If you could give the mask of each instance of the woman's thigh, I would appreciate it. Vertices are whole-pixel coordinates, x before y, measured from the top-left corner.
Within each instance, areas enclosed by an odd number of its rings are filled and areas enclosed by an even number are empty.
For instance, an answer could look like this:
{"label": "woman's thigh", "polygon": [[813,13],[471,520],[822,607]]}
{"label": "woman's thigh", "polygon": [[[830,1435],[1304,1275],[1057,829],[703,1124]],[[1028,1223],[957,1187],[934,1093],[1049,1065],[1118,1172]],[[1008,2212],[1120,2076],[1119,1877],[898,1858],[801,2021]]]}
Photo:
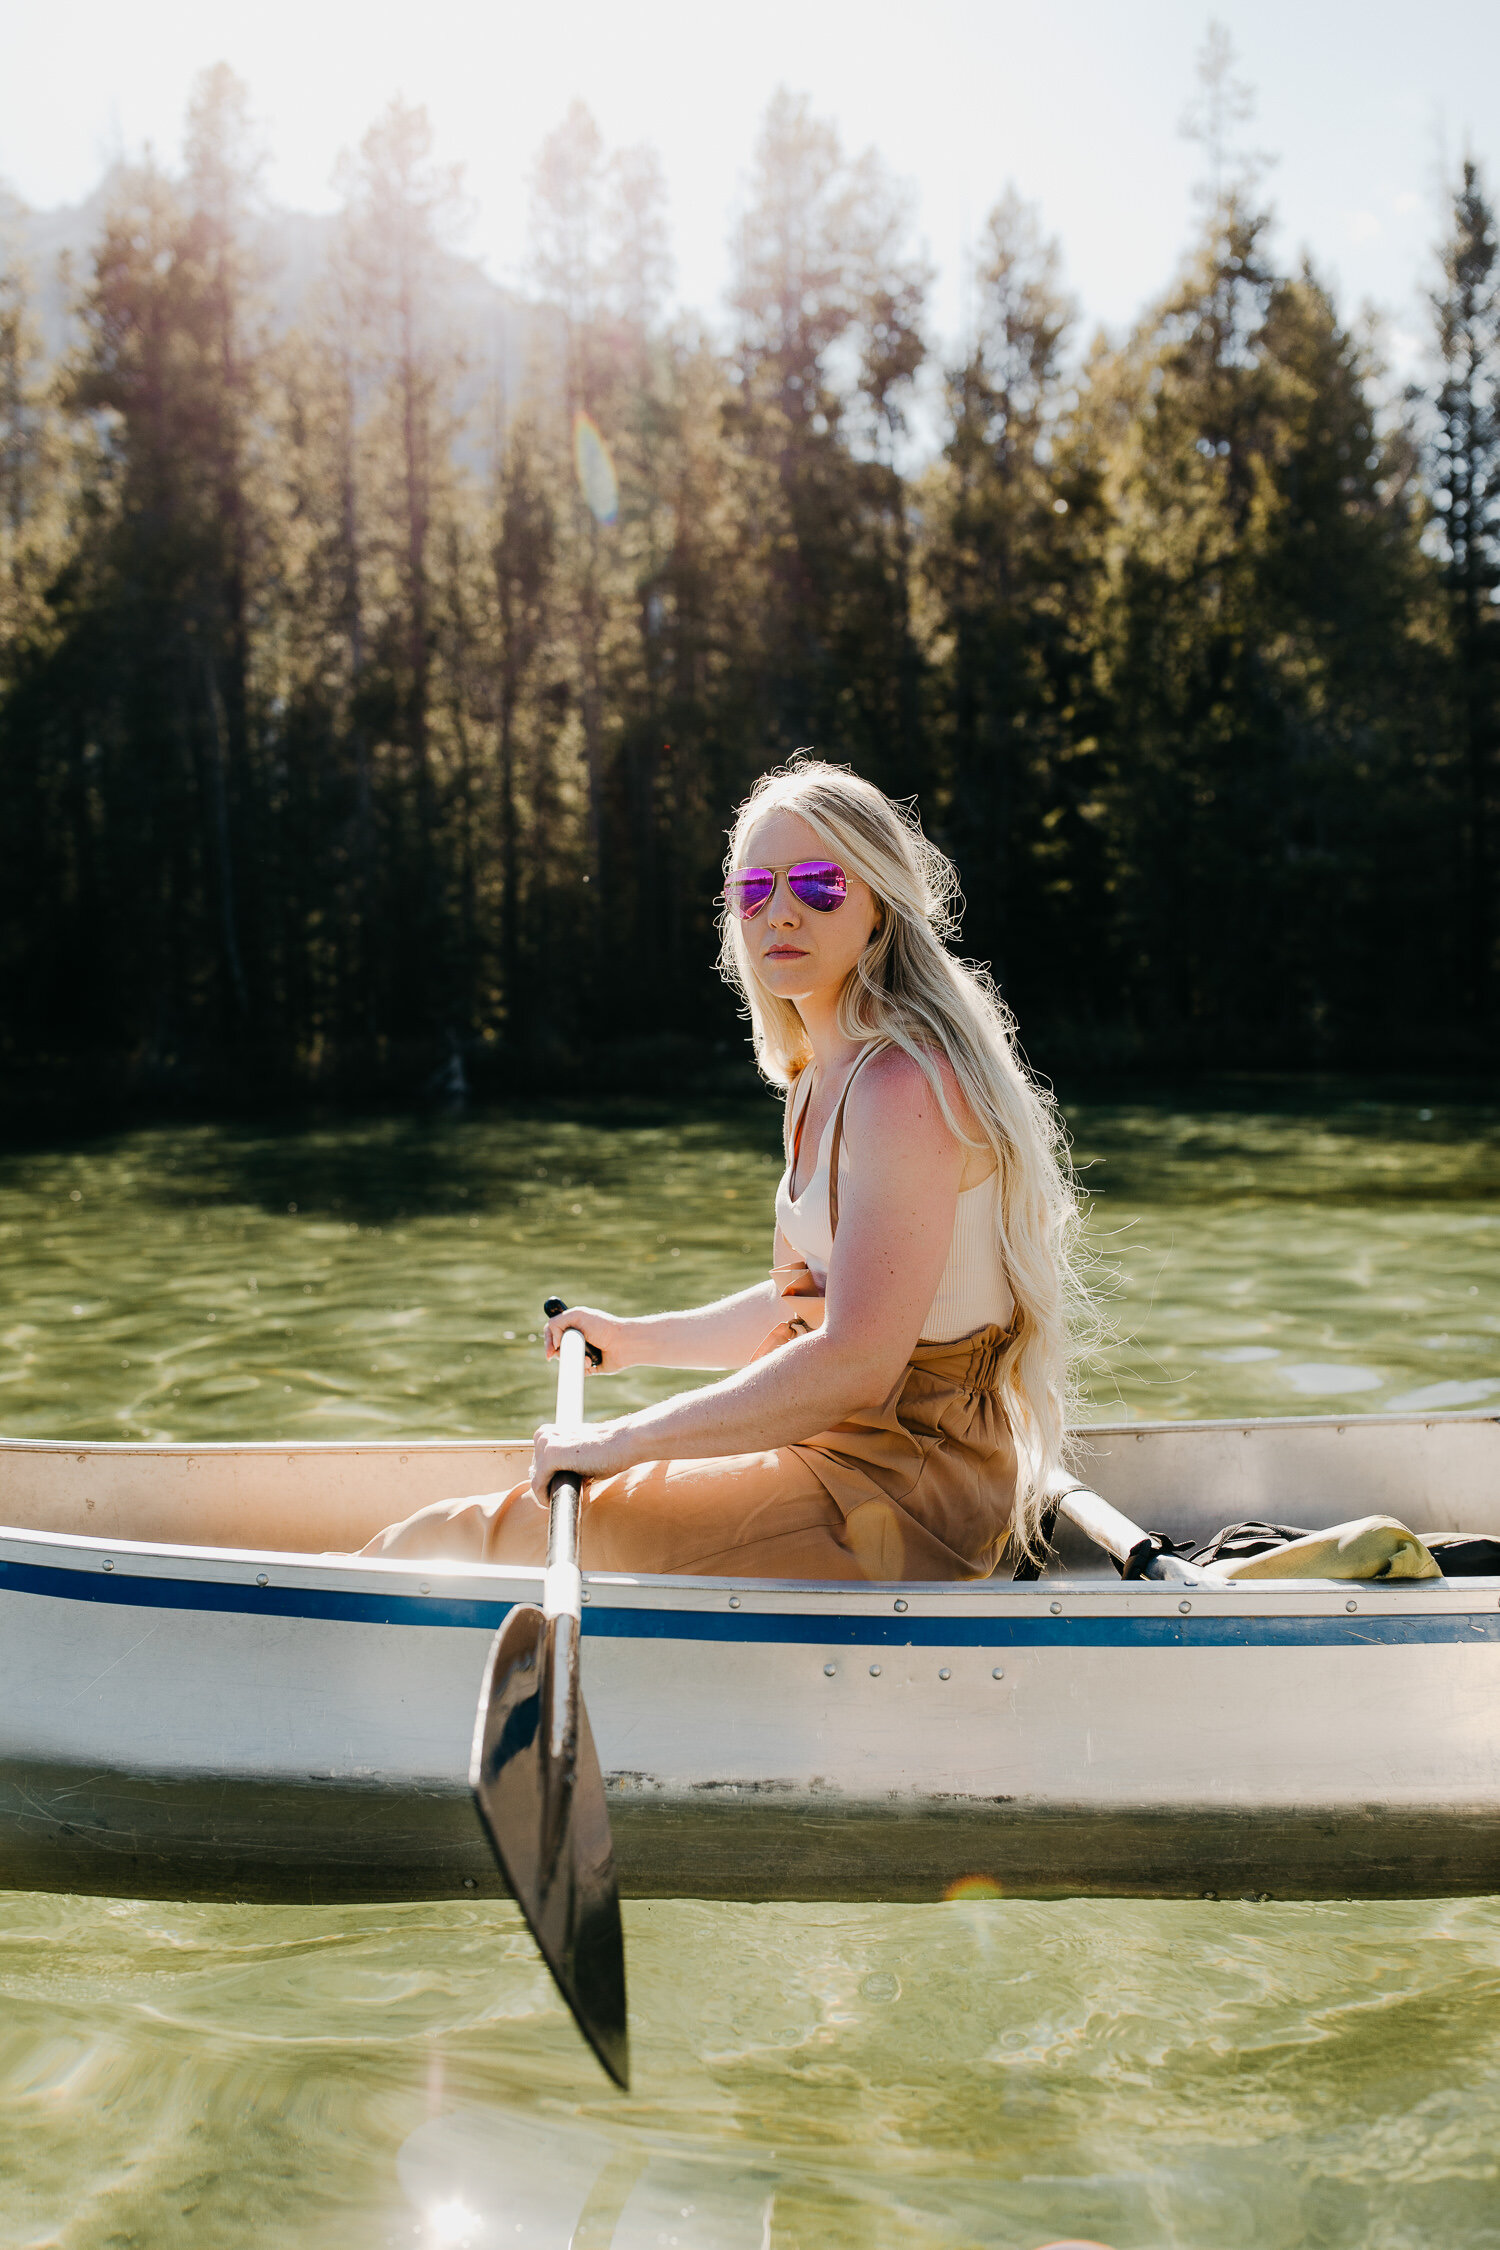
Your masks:
{"label": "woman's thigh", "polygon": [[643,1463],[591,1486],[581,1530],[582,1562],[589,1569],[759,1577],[860,1579],[865,1573],[844,1541],[844,1515],[804,1461],[791,1449],[698,1460]]}
{"label": "woman's thigh", "polygon": [[[844,1515],[799,1455],[787,1448],[695,1461],[650,1462],[589,1484],[582,1517],[580,1543],[582,1567],[597,1571],[863,1580],[868,1574],[844,1540]],[[505,1494],[433,1505],[382,1532],[364,1552],[411,1559],[531,1563],[545,1562],[548,1518],[524,1484]]]}

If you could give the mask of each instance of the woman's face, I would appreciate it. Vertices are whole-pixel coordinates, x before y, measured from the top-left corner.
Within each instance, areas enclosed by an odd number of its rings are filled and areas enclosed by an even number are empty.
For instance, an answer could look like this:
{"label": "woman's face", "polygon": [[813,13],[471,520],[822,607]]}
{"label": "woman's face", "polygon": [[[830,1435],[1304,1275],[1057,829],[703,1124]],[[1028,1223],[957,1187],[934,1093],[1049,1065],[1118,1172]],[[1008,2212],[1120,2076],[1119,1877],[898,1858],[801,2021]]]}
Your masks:
{"label": "woman's face", "polygon": [[846,868],[847,892],[843,902],[831,911],[820,911],[798,900],[786,880],[786,870],[800,862],[838,860],[810,825],[785,809],[769,812],[754,824],[735,865],[776,870],[775,888],[768,903],[739,927],[759,982],[774,996],[797,1003],[816,997],[835,999],[879,924],[880,910],[873,892],[852,870]]}

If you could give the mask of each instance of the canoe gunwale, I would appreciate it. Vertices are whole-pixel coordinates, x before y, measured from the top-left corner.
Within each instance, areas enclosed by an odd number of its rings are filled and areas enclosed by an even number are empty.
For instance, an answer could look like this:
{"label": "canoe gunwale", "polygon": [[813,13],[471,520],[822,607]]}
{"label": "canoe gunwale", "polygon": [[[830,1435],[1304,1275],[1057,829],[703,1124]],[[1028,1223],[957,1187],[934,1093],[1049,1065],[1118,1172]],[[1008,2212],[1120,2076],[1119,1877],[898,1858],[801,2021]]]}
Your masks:
{"label": "canoe gunwale", "polygon": [[[129,1456],[200,1454],[212,1457],[239,1454],[269,1456],[299,1454],[327,1457],[365,1453],[386,1457],[395,1454],[465,1453],[488,1448],[503,1450],[530,1445],[530,1436],[472,1436],[459,1437],[290,1439],[173,1441],[80,1439],[0,1436],[0,1455],[24,1452],[84,1455],[94,1453]],[[1179,1434],[1413,1427],[1428,1428],[1500,1422],[1500,1405],[1447,1410],[1224,1417],[1194,1419],[1079,1423],[1072,1428],[1072,1439],[1085,1446],[1102,1437],[1144,1438]]]}
{"label": "canoe gunwale", "polygon": [[[1332,1602],[1372,1600],[1386,1610],[1408,1596],[1423,1609],[1494,1607],[1500,1597],[1500,1577],[1369,1580],[1260,1579],[1192,1586],[1147,1579],[1124,1581],[1103,1565],[1097,1575],[959,1581],[791,1581],[773,1578],[584,1572],[585,1604],[591,1609],[700,1610],[721,1602],[758,1614],[829,1609],[846,1618],[1041,1615],[1056,1602],[1107,1603],[1136,1610],[1223,1614],[1272,1608],[1318,1614]],[[538,1600],[544,1572],[541,1565],[429,1562],[377,1557],[310,1556],[300,1551],[121,1540],[0,1525],[0,1591],[11,1564],[78,1573],[94,1571],[119,1583],[173,1579],[186,1583],[244,1585],[263,1592],[301,1588],[438,1603],[456,1598],[504,1603]]]}

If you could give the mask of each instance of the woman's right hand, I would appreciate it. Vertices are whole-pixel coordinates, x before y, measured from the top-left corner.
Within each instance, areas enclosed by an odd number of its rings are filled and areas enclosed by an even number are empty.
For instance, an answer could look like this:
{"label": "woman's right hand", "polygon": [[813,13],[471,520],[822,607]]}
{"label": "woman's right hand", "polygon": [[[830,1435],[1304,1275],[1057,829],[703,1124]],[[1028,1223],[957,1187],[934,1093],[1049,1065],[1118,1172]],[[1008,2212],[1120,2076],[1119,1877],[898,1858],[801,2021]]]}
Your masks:
{"label": "woman's right hand", "polygon": [[587,1343],[600,1352],[601,1358],[598,1368],[586,1362],[586,1373],[614,1373],[637,1363],[629,1341],[636,1322],[590,1307],[572,1307],[548,1320],[545,1333],[547,1359],[557,1358],[562,1334],[569,1329],[581,1330]]}

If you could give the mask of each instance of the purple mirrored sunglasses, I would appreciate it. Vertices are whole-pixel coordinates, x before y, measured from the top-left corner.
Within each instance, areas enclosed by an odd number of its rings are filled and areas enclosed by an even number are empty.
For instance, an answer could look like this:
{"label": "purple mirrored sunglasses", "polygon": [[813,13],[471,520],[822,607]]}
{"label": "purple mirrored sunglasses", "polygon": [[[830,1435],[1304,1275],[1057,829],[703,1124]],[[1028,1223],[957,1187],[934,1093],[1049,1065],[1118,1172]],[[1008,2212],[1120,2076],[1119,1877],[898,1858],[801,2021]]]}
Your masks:
{"label": "purple mirrored sunglasses", "polygon": [[[788,885],[796,899],[813,910],[827,914],[842,904],[847,894],[847,879],[844,869],[832,861],[808,860],[785,868]],[[723,896],[739,918],[748,920],[758,913],[773,896],[778,869],[753,867],[733,871],[726,879]]]}

